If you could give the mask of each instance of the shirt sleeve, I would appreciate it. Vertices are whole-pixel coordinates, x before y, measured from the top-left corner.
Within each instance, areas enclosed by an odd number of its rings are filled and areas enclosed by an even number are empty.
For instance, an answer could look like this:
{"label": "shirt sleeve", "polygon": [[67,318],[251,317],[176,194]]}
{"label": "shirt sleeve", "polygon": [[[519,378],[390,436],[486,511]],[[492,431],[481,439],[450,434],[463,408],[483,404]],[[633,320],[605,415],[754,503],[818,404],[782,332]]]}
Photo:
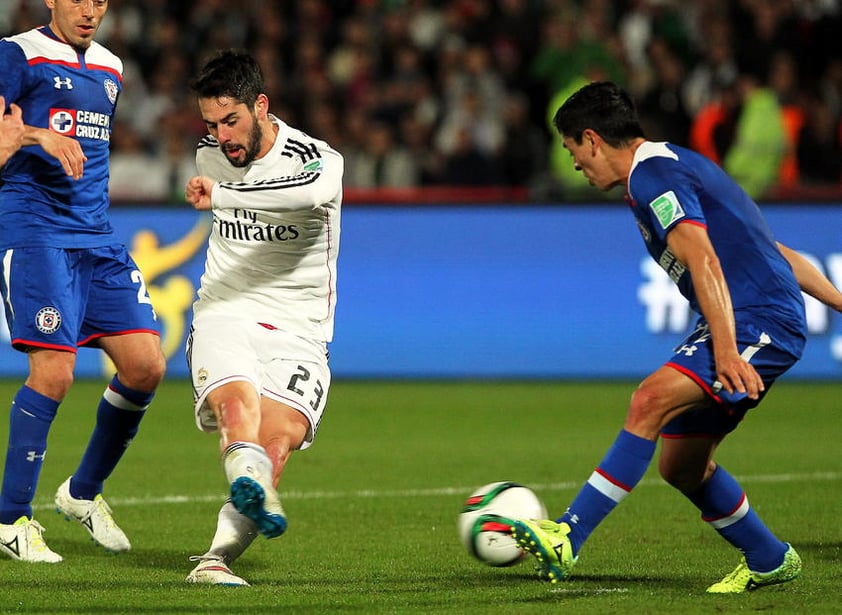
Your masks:
{"label": "shirt sleeve", "polygon": [[680,164],[675,161],[663,158],[654,158],[641,163],[635,170],[630,180],[630,193],[639,206],[645,208],[654,230],[662,239],[678,224],[689,221],[702,225],[706,224],[697,189],[698,179]]}
{"label": "shirt sleeve", "polygon": [[16,44],[7,40],[0,40],[0,93],[5,99],[7,105],[20,99],[23,89],[24,77],[26,71],[22,68],[26,65],[24,53],[21,48]]}
{"label": "shirt sleeve", "polygon": [[220,209],[244,209],[268,211],[287,211],[313,209],[337,201],[342,189],[343,160],[339,154],[331,150],[326,150],[318,161],[303,166],[299,174],[250,182],[239,182],[223,181],[216,184],[212,193],[212,207]]}

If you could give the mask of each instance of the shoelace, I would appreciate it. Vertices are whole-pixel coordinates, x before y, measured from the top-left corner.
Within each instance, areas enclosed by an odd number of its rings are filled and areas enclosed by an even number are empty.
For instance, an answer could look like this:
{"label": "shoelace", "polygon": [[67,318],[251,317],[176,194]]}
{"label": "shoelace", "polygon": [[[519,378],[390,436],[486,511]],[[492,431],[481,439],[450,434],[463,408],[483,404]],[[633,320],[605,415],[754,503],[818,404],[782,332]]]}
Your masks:
{"label": "shoelace", "polygon": [[28,524],[32,531],[29,532],[28,538],[30,547],[38,551],[42,551],[49,550],[44,540],[42,535],[45,529],[41,524],[32,518]]}
{"label": "shoelace", "polygon": [[102,497],[97,497],[94,501],[93,505],[89,507],[87,514],[82,519],[83,522],[89,520],[96,510],[100,510],[102,518],[107,528],[111,529],[117,526],[114,520],[112,511],[109,506]]}

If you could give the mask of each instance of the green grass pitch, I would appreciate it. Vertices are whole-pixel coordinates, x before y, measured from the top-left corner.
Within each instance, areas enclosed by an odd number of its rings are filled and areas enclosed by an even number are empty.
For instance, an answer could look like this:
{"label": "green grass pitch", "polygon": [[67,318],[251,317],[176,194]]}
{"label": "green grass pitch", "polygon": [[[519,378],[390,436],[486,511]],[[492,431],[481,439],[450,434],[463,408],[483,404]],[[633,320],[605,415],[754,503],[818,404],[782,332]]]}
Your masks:
{"label": "green grass pitch", "polygon": [[[735,567],[739,555],[699,519],[696,509],[660,481],[653,467],[632,495],[597,529],[583,550],[571,580],[554,586],[535,579],[531,561],[500,570],[475,562],[459,544],[455,520],[465,497],[477,486],[496,480],[514,480],[530,486],[543,498],[553,516],[559,515],[619,431],[634,382],[334,382],[320,433],[312,449],[293,454],[280,488],[291,527],[277,540],[258,539],[234,567],[253,587],[231,588],[187,585],[183,580],[193,565],[187,559],[208,547],[226,487],[218,459],[217,438],[194,429],[189,383],[172,379],[163,386],[136,439],[104,492],[133,544],[132,552],[114,556],[98,549],[83,530],[54,513],[51,499],[57,486],[75,469],[95,416],[93,405],[106,383],[78,381],[54,423],[35,505],[49,545],[66,559],[59,565],[31,565],[0,558],[0,613],[600,613],[842,613],[840,586],[842,579],[842,470],[840,409],[842,384],[781,381],[720,449],[719,461],[741,480],[754,507],[776,533],[796,546],[804,561],[804,572],[797,582],[736,596],[707,596],[705,587]],[[8,404],[19,382],[0,382],[0,404]],[[7,441],[6,412],[0,423],[0,441]]]}

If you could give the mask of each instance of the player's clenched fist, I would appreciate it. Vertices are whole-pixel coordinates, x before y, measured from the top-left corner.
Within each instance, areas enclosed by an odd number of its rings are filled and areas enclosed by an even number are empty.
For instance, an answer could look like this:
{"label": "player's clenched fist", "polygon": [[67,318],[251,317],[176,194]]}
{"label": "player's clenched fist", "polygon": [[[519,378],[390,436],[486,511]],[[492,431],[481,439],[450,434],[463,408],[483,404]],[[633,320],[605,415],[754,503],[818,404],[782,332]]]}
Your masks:
{"label": "player's clenched fist", "polygon": [[185,199],[198,210],[211,210],[211,194],[215,181],[205,176],[195,176],[188,181],[185,191]]}

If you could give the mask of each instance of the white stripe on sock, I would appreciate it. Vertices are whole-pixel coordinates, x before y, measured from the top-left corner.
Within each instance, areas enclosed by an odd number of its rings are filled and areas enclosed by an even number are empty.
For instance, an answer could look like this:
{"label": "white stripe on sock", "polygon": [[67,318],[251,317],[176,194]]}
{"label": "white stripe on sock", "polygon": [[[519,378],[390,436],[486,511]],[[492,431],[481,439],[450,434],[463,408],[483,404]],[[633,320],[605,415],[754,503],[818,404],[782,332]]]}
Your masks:
{"label": "white stripe on sock", "polygon": [[109,385],[104,392],[103,397],[108,403],[117,408],[122,410],[137,411],[145,411],[149,406],[140,406],[131,402]]}
{"label": "white stripe on sock", "polygon": [[616,483],[612,482],[609,478],[595,470],[588,480],[588,484],[607,497],[617,503],[621,502],[629,493],[627,489]]}

